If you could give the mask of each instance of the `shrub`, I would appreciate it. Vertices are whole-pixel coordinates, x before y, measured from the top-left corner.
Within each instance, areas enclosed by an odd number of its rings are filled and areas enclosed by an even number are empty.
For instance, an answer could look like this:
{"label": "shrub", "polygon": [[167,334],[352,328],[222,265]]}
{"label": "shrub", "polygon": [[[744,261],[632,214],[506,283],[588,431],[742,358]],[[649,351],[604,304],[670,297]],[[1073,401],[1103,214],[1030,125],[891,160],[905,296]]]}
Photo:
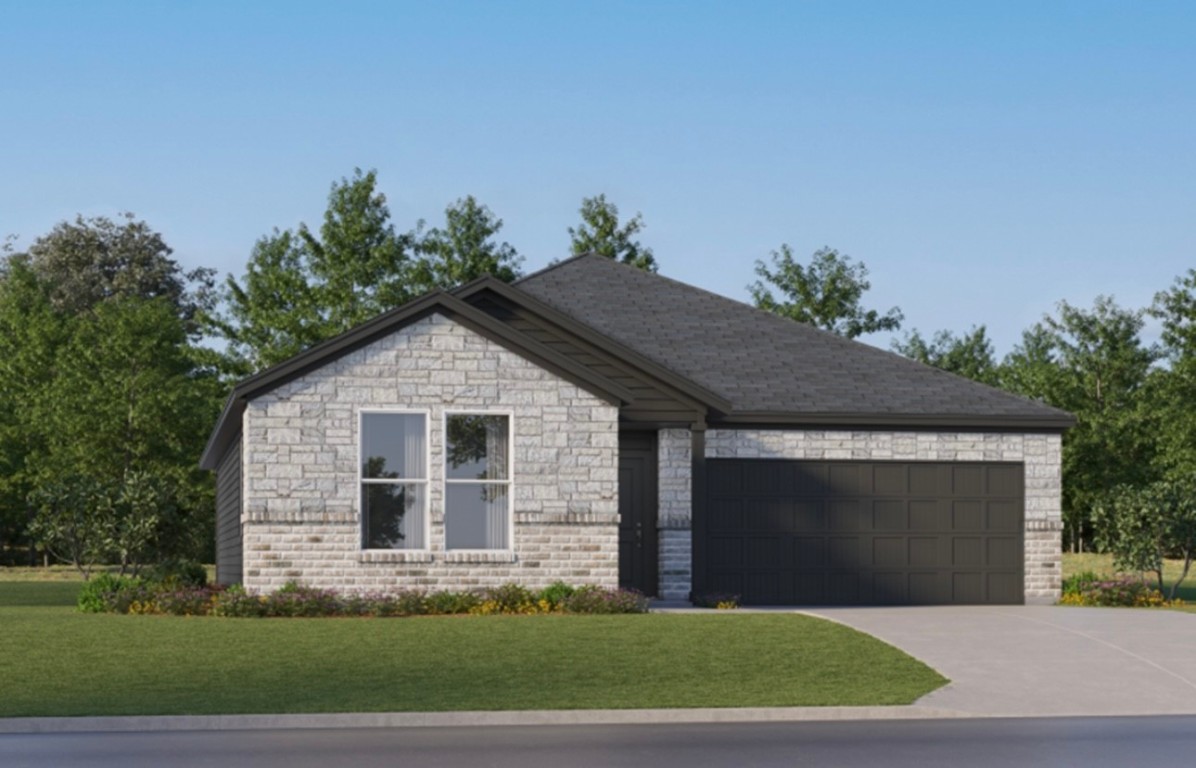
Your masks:
{"label": "shrub", "polygon": [[608,589],[592,585],[585,585],[577,588],[561,602],[561,607],[564,612],[579,614],[622,614],[647,612],[649,601],[642,593],[634,590],[622,589]]}
{"label": "shrub", "polygon": [[1070,576],[1064,579],[1062,585],[1062,591],[1063,595],[1077,595],[1082,593],[1083,591],[1101,580],[1099,575],[1092,571],[1084,571]]}
{"label": "shrub", "polygon": [[[124,612],[128,604],[133,599],[132,592],[141,589],[142,581],[136,578],[119,576],[104,571],[86,582],[82,588],[77,600],[77,606],[80,611],[96,613],[105,612]],[[125,608],[117,609],[118,603],[123,603]]]}
{"label": "shrub", "polygon": [[551,611],[546,603],[542,604],[532,592],[525,587],[512,583],[482,590],[481,601],[470,609],[470,613],[482,615],[501,614],[532,614]]}
{"label": "shrub", "polygon": [[538,600],[548,603],[555,611],[562,604],[564,600],[574,594],[576,588],[562,581],[557,581],[541,590],[538,596]]}
{"label": "shrub", "polygon": [[267,615],[265,598],[249,594],[241,585],[234,585],[218,593],[212,601],[211,614],[215,616],[228,617],[262,617]]}
{"label": "shrub", "polygon": [[481,598],[477,593],[465,592],[439,591],[427,596],[425,603],[427,613],[437,615],[465,614],[470,612],[481,603]]}
{"label": "shrub", "polygon": [[306,586],[293,582],[289,582],[265,598],[266,615],[273,617],[315,617],[344,615],[344,605],[336,591]]}

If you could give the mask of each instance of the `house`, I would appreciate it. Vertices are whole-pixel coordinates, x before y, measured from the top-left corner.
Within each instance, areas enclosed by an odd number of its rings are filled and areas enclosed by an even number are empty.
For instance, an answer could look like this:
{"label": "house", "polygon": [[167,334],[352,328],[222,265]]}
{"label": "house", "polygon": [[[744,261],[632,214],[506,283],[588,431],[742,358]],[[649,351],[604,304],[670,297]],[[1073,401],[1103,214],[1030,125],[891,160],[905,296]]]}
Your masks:
{"label": "house", "polygon": [[343,589],[470,588],[513,581],[536,587],[556,581],[630,586],[668,600],[725,591],[750,604],[1020,603],[1053,600],[1060,590],[1061,435],[1074,419],[1057,410],[601,257],[586,254],[557,264],[510,285],[487,277],[448,292],[430,293],[236,385],[205,450],[201,466],[217,471],[218,580],[265,591],[291,580]]}

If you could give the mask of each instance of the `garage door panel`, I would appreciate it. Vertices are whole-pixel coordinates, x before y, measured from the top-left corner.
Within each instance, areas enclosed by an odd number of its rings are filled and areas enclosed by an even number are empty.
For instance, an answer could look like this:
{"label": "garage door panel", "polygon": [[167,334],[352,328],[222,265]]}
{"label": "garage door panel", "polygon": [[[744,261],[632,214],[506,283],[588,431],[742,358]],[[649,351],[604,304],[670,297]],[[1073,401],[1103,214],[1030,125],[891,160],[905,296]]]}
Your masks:
{"label": "garage door panel", "polygon": [[848,464],[830,463],[829,468],[829,482],[828,493],[838,496],[856,496],[865,490],[862,477],[863,473],[863,466],[856,464]]}
{"label": "garage door panel", "polygon": [[942,512],[940,503],[936,500],[911,499],[907,502],[908,506],[910,526],[911,530],[928,532],[942,530],[945,526],[945,516]]}
{"label": "garage door panel", "polygon": [[1023,545],[1020,539],[1013,537],[991,537],[986,540],[987,548],[986,565],[993,568],[1011,569],[1020,567],[1023,556]]}
{"label": "garage door panel", "polygon": [[1003,604],[1022,602],[1022,581],[1016,574],[995,572],[987,574],[988,596],[988,602]]}
{"label": "garage door panel", "polygon": [[927,464],[912,464],[908,466],[909,487],[908,492],[912,495],[936,495],[941,489],[941,469],[937,465]]}
{"label": "garage door panel", "polygon": [[991,501],[987,503],[986,517],[986,528],[991,531],[999,531],[1020,532],[1023,525],[1021,518],[1022,514],[1020,505],[1011,501]]}
{"label": "garage door panel", "polygon": [[827,528],[832,531],[856,531],[866,529],[870,527],[863,519],[864,512],[862,500],[856,499],[842,499],[832,498],[827,501]]}
{"label": "garage door panel", "polygon": [[822,531],[826,529],[826,509],[823,501],[799,499],[794,502],[793,508],[794,516],[794,531]]}
{"label": "garage door panel", "polygon": [[973,567],[982,564],[984,555],[983,540],[979,537],[958,536],[952,539],[952,553],[951,566],[958,568]]}
{"label": "garage door panel", "polygon": [[952,602],[959,603],[986,603],[983,574],[978,571],[969,571],[967,572],[956,572],[952,574]]}
{"label": "garage door panel", "polygon": [[745,604],[860,604],[1019,603],[1023,602],[1024,504],[1020,464],[935,462],[810,461],[710,459],[709,470],[705,559],[705,579],[708,590],[738,593]]}
{"label": "garage door panel", "polygon": [[814,537],[794,537],[793,565],[795,570],[802,571],[824,569],[828,563],[826,538],[821,536]]}
{"label": "garage door panel", "polygon": [[868,567],[868,561],[861,557],[861,540],[857,537],[830,537],[827,543],[828,554],[829,558],[828,567],[832,569],[859,569]]}
{"label": "garage door panel", "polygon": [[968,496],[980,496],[984,494],[985,476],[985,468],[981,466],[954,466],[950,468],[952,480],[951,489],[953,495]]}
{"label": "garage door panel", "polygon": [[872,502],[872,529],[880,531],[908,531],[908,522],[907,503],[901,500],[885,499],[879,499]]}
{"label": "garage door panel", "polygon": [[940,554],[941,540],[935,537],[912,537],[908,539],[909,565],[915,567],[929,568],[939,566],[943,561]]}
{"label": "garage door panel", "polygon": [[880,605],[897,605],[909,603],[909,598],[907,586],[907,574],[903,572],[874,572],[871,579],[872,593],[870,602]]}
{"label": "garage door panel", "polygon": [[1020,466],[987,466],[987,494],[994,496],[1022,497],[1024,492],[1024,469]]}
{"label": "garage door panel", "polygon": [[742,539],[734,537],[711,537],[708,555],[710,558],[712,567],[720,569],[743,569],[747,564],[744,555]]}
{"label": "garage door panel", "polygon": [[872,540],[872,568],[905,568],[908,564],[908,544],[905,537],[875,536]]}
{"label": "garage door panel", "polygon": [[909,588],[908,592],[909,602],[913,604],[935,604],[944,602],[941,584],[943,579],[941,574],[934,572],[911,572],[908,577]]}
{"label": "garage door panel", "polygon": [[977,500],[957,500],[952,503],[952,529],[959,532],[981,531],[984,526],[983,503]]}
{"label": "garage door panel", "polygon": [[873,487],[872,491],[875,496],[908,496],[908,474],[906,465],[894,464],[877,464],[873,470]]}
{"label": "garage door panel", "polygon": [[709,530],[715,534],[727,531],[742,531],[745,527],[743,512],[744,502],[736,500],[717,499],[710,502],[707,508],[709,519]]}

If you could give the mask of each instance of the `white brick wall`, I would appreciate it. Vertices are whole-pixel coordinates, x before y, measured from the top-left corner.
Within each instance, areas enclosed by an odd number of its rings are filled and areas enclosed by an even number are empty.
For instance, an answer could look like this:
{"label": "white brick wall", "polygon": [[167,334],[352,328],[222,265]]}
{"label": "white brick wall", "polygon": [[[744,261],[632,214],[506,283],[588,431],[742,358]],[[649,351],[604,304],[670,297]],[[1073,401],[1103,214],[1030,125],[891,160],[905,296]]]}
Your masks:
{"label": "white brick wall", "polygon": [[[1061,586],[1061,436],[1044,434],[788,430],[739,430],[711,429],[706,434],[706,458],[770,458],[818,460],[1001,461],[1024,463],[1026,531],[1025,536],[1025,595],[1028,602],[1052,602],[1058,598]],[[662,430],[660,442],[660,512],[662,529],[660,581],[667,596],[683,597],[690,590],[690,568],[682,566],[684,561],[693,562],[689,537],[680,537],[677,528],[688,527],[691,479],[689,457],[690,433],[686,430]],[[666,531],[669,550],[665,556]],[[666,492],[665,470],[669,478]]]}
{"label": "white brick wall", "polygon": [[[432,315],[250,402],[245,413],[244,535],[245,585],[252,590],[270,589],[293,579],[314,585],[354,589],[389,587],[460,588],[514,581],[537,587],[559,579],[575,583],[617,584],[617,484],[618,408],[440,315]],[[357,468],[358,410],[362,408],[408,408],[429,410],[431,465],[429,469],[430,548],[429,552],[362,552]],[[444,551],[443,428],[445,410],[497,409],[513,413],[513,552],[469,555]]]}

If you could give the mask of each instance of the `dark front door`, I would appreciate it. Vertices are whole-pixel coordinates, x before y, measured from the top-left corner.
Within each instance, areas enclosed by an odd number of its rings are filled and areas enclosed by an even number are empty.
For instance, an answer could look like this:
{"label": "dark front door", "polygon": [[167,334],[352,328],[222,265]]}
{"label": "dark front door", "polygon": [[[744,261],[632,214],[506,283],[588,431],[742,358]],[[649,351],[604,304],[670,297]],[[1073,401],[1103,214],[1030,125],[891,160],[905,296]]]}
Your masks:
{"label": "dark front door", "polygon": [[621,587],[636,589],[651,597],[657,594],[657,466],[656,435],[652,432],[621,432],[619,443],[619,582]]}
{"label": "dark front door", "polygon": [[746,604],[872,605],[877,604],[1015,604],[1023,602],[1024,469],[1020,463],[981,463],[753,460],[720,459],[707,461],[708,482],[705,563],[694,563],[705,570],[707,590],[739,594]]}

